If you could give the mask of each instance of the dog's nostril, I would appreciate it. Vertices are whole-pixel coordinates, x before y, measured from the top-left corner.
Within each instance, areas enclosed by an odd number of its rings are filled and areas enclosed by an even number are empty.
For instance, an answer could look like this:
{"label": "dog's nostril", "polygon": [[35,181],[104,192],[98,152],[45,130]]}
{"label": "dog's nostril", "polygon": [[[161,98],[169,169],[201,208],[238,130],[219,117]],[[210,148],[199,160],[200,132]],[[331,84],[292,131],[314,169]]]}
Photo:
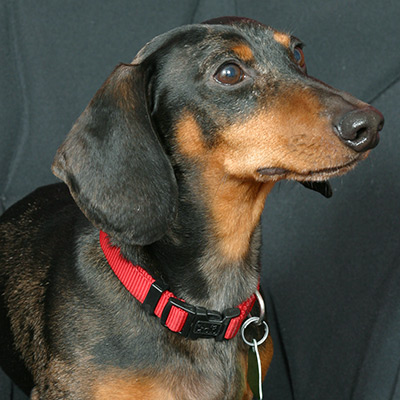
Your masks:
{"label": "dog's nostril", "polygon": [[339,137],[350,147],[357,152],[364,152],[376,146],[379,141],[379,132],[383,127],[383,117],[381,113],[372,107],[368,107],[364,109],[353,110],[345,114],[334,126],[334,128]]}
{"label": "dog's nostril", "polygon": [[366,127],[362,127],[357,130],[355,130],[354,139],[364,139],[368,137],[368,129]]}

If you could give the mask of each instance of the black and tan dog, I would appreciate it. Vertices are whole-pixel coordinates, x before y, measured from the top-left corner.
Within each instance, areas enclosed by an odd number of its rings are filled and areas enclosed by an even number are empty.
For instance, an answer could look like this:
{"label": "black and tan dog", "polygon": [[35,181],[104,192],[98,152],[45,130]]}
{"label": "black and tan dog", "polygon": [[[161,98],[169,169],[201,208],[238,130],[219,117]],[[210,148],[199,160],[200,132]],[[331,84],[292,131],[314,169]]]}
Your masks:
{"label": "black and tan dog", "polygon": [[[350,171],[378,142],[384,118],[376,109],[307,75],[301,41],[248,19],[224,18],[201,24],[182,27],[159,36],[144,47],[131,64],[120,64],[93,98],[58,151],[52,169],[65,183],[40,188],[8,210],[0,220],[0,260],[3,297],[2,345],[4,368],[11,374],[21,371],[20,358],[33,378],[32,399],[249,399],[253,397],[246,381],[248,347],[236,332],[251,308],[260,275],[258,252],[260,244],[259,223],[266,197],[276,182],[283,179],[296,180],[329,196],[328,178]],[[261,350],[264,373],[272,357],[272,343],[267,339]],[[122,263],[122,277],[114,262]],[[28,391],[29,381],[19,381]],[[173,313],[183,316],[174,320]]]}

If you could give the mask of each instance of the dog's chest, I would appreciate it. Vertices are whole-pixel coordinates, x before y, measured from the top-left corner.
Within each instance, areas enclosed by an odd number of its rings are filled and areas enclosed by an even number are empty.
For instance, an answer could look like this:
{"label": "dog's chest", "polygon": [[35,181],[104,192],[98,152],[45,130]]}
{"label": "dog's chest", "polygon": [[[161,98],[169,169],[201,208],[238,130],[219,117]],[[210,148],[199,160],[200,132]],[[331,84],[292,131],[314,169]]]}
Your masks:
{"label": "dog's chest", "polygon": [[99,400],[112,399],[119,400],[137,398],[137,399],[214,400],[243,399],[246,387],[245,376],[247,358],[245,353],[239,352],[238,347],[232,344],[214,342],[203,346],[198,343],[191,343],[187,348],[175,349],[171,348],[166,352],[156,345],[153,349],[158,352],[158,360],[153,365],[149,364],[135,371],[118,368],[107,368],[99,374],[93,385],[93,399]]}
{"label": "dog's chest", "polygon": [[92,393],[95,400],[108,400],[111,398],[116,400],[133,399],[188,400],[229,400],[245,398],[245,387],[240,376],[236,374],[236,379],[231,379],[234,377],[223,377],[224,372],[222,370],[216,371],[211,371],[207,374],[199,373],[195,374],[189,369],[183,370],[178,374],[174,371],[161,371],[152,375],[140,373],[140,375],[118,377],[113,374],[103,376],[99,381],[94,384]]}

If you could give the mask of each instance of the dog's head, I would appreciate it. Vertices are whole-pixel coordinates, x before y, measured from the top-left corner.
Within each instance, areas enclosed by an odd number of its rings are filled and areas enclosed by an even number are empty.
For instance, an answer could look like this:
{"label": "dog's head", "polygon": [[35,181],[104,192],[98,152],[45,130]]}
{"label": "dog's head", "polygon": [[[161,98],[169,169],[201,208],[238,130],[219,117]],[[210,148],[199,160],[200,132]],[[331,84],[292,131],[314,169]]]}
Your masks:
{"label": "dog's head", "polygon": [[[77,121],[55,157],[53,172],[67,183],[76,202],[91,221],[120,241],[145,245],[161,239],[175,217],[178,201],[177,172],[196,167],[204,176],[260,183],[289,179],[297,180],[329,196],[329,188],[324,182],[331,177],[348,171],[378,143],[383,121],[381,114],[372,107],[307,75],[302,44],[297,38],[274,30],[255,21],[237,18],[224,18],[201,24],[181,27],[155,38],[140,51],[132,63],[118,65]],[[206,179],[198,184],[208,184]]]}

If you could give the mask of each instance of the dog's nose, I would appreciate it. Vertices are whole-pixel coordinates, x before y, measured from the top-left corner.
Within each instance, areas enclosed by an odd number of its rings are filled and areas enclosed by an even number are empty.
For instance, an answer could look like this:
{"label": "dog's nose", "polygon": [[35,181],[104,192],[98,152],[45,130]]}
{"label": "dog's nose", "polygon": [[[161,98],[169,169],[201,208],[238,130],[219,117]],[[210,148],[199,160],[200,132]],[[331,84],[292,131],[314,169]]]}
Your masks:
{"label": "dog's nose", "polygon": [[350,111],[340,117],[336,123],[334,121],[334,129],[342,141],[351,148],[357,152],[364,152],[375,147],[379,141],[379,131],[383,128],[384,120],[383,115],[373,107],[370,106],[363,109],[358,109]]}

